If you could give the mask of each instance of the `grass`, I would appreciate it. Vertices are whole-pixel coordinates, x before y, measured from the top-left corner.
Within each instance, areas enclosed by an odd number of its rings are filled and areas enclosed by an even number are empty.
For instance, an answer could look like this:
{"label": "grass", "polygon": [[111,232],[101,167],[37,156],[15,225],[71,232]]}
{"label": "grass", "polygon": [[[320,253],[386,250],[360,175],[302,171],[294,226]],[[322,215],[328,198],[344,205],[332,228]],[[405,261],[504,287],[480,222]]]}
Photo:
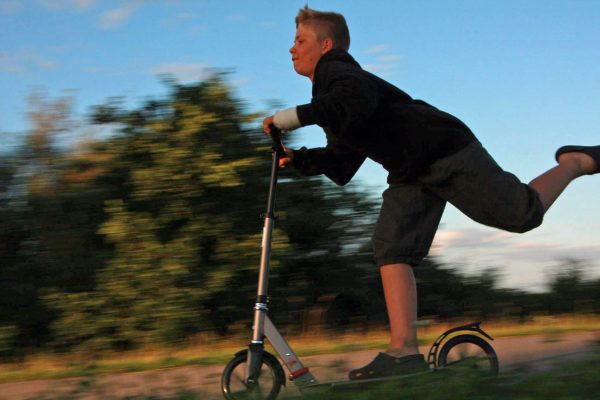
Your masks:
{"label": "grass", "polygon": [[[79,353],[61,355],[51,354],[32,355],[17,363],[0,364],[0,382],[18,381],[38,379],[53,379],[114,373],[141,371],[197,365],[223,364],[230,360],[233,354],[246,346],[248,338],[242,337],[234,337],[226,340],[204,339],[205,343],[183,348],[150,348],[134,352],[106,354],[100,357]],[[303,356],[320,354],[343,353],[361,350],[385,348],[388,339],[386,329],[378,329],[363,333],[350,333],[342,335],[323,334],[318,336],[304,336],[288,339],[297,354]],[[568,317],[539,317],[521,325],[511,322],[486,322],[481,326],[494,337],[516,336],[544,334],[550,336],[580,331],[600,331],[600,316],[570,316]],[[419,330],[421,344],[429,344],[441,333],[447,329],[461,323],[451,324],[444,323],[421,326]]]}
{"label": "grass", "polygon": [[[410,400],[414,399],[425,400],[462,400],[466,399],[481,400],[586,400],[599,398],[600,386],[599,373],[600,353],[596,351],[583,360],[565,362],[543,372],[538,372],[524,368],[494,377],[489,377],[473,374],[443,371],[415,376],[410,378],[384,384],[365,386],[355,386],[350,390],[333,391],[327,390],[294,398],[285,397],[289,400]],[[48,393],[35,399],[78,399],[84,397],[120,399],[157,400],[198,400],[207,398],[207,394],[182,389],[165,397],[159,394],[121,397],[114,396],[110,390],[98,385],[91,378],[81,382],[80,386],[73,388],[70,392]]]}
{"label": "grass", "polygon": [[538,372],[525,369],[502,374],[497,377],[484,377],[472,374],[451,374],[439,372],[423,375],[396,383],[389,383],[356,389],[351,392],[327,392],[302,397],[303,400],[376,400],[385,399],[454,400],[475,399],[488,400],[531,400],[535,399],[544,400],[562,399],[585,400],[600,398],[600,369],[598,365],[600,357],[597,351],[584,360],[563,363],[548,371]]}

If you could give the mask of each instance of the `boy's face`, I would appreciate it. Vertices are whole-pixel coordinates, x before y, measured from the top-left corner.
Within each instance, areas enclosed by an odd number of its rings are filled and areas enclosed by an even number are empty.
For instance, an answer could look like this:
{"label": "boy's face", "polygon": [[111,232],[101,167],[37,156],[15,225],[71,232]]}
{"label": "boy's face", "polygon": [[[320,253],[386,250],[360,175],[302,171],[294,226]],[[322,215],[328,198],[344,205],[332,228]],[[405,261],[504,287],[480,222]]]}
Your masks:
{"label": "boy's face", "polygon": [[309,25],[299,24],[297,28],[294,43],[290,50],[295,71],[299,74],[308,77],[312,81],[317,63],[322,55],[331,49],[330,40],[326,39],[322,41],[318,40],[317,35],[313,28]]}

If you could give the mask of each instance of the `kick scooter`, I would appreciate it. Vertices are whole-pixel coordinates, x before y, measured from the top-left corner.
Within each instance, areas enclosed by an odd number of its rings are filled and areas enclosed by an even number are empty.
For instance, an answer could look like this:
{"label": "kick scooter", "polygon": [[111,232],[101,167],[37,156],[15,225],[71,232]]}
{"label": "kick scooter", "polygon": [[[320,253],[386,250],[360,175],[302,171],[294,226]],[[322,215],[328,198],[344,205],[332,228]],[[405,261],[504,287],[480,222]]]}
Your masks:
{"label": "kick scooter", "polygon": [[[267,208],[264,221],[257,295],[254,311],[252,338],[247,348],[238,352],[226,366],[222,375],[221,386],[224,397],[229,400],[250,399],[259,399],[274,400],[280,392],[281,386],[286,384],[286,378],[282,366],[275,356],[264,350],[264,343],[267,338],[289,372],[288,379],[293,381],[302,393],[307,393],[325,388],[343,388],[353,385],[399,379],[407,375],[320,384],[307,367],[305,367],[267,315],[268,283],[272,233],[275,219],[274,210],[279,164],[279,160],[286,155],[280,139],[281,132],[271,124],[271,136],[273,143],[273,155]],[[486,339],[494,340],[480,328],[480,323],[476,322],[447,330],[435,340],[428,353],[427,361],[431,371],[456,366],[464,366],[477,369],[486,373],[497,374],[499,367],[498,359],[494,350]]]}

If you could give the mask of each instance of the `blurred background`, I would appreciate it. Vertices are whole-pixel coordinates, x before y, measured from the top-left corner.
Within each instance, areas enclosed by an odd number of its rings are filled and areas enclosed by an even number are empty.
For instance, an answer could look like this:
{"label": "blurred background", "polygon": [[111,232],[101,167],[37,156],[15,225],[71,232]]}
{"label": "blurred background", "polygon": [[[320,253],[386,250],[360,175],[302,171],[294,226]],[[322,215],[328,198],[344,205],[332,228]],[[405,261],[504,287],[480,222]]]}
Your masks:
{"label": "blurred background", "polygon": [[[271,159],[269,144],[258,128],[263,117],[280,108],[310,101],[310,82],[294,74],[288,50],[293,40],[295,15],[304,2],[130,1],[57,0],[5,1],[0,1],[0,228],[0,356],[7,360],[41,352],[102,352],[187,344],[205,334],[225,339],[248,332],[259,260],[261,233]],[[344,13],[354,39],[350,50],[363,65],[411,94],[463,118],[502,165],[527,181],[553,164],[553,151],[566,143],[598,144],[600,65],[598,50],[600,3],[592,1],[564,2],[376,2],[314,1],[310,7]],[[534,316],[600,312],[599,236],[594,233],[600,222],[597,177],[587,177],[574,184],[550,212],[546,225],[526,235],[513,235],[478,226],[450,207],[444,218],[431,255],[416,271],[419,284],[419,315],[425,319],[504,318],[520,322]],[[270,310],[276,323],[298,333],[325,328],[340,332],[386,325],[385,309],[369,240],[385,185],[385,170],[367,163],[352,184],[341,188],[321,178],[300,178],[292,169],[283,170],[278,193]],[[322,146],[325,140],[319,128],[300,129],[286,139],[291,146]]]}

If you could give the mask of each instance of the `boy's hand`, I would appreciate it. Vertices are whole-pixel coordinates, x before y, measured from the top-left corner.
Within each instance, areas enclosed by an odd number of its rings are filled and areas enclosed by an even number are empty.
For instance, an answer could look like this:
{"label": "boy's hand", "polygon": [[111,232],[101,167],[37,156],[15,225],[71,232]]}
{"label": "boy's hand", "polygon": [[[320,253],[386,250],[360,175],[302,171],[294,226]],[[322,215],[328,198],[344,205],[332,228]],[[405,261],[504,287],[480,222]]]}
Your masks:
{"label": "boy's hand", "polygon": [[[279,168],[285,168],[289,164],[293,163],[293,150],[283,145],[284,150],[287,156],[280,158],[279,163]],[[271,132],[269,127],[273,122],[273,116],[269,116],[263,120],[263,129],[264,133],[270,136]]]}
{"label": "boy's hand", "polygon": [[285,168],[285,166],[292,163],[293,161],[293,150],[287,147],[283,146],[286,156],[281,158],[279,161],[279,167],[281,168]]}
{"label": "boy's hand", "polygon": [[270,124],[273,124],[273,120],[274,120],[273,116],[268,116],[270,117],[266,117],[263,121],[263,132],[270,136],[270,127],[269,129]]}

